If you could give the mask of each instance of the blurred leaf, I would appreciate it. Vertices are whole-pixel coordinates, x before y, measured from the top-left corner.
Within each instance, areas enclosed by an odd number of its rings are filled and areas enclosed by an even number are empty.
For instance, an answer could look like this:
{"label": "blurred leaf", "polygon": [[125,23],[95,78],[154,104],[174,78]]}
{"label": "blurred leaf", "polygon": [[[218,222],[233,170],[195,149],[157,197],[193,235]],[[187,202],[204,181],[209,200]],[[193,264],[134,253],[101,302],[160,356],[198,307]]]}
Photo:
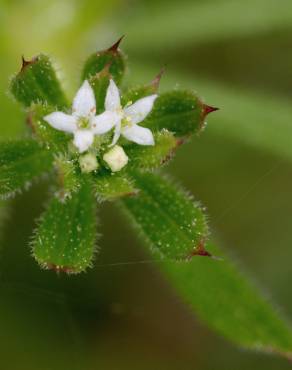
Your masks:
{"label": "blurred leaf", "polygon": [[172,259],[185,260],[195,254],[201,254],[206,253],[202,247],[208,235],[208,229],[205,216],[201,207],[191,197],[168,181],[155,174],[140,174],[136,173],[134,176],[137,186],[141,190],[138,196],[123,199],[122,203],[126,212],[137,227],[141,234],[149,244],[152,250],[156,251],[161,255]]}
{"label": "blurred leaf", "polygon": [[42,216],[32,242],[32,248],[34,256],[38,262],[42,267],[70,273],[78,273],[83,271],[90,266],[94,255],[97,236],[96,226],[97,227],[96,211],[97,205],[91,189],[91,183],[84,182],[78,191],[72,194],[70,198],[62,202],[58,197],[54,197],[49,204],[47,209]]}
{"label": "blurred leaf", "polygon": [[56,73],[48,56],[42,54],[28,61],[23,60],[21,71],[11,80],[10,91],[16,99],[26,107],[29,107],[32,103],[36,103],[40,102],[49,104],[57,107],[61,109],[67,106],[67,101],[57,78]]}
{"label": "blurred leaf", "polygon": [[292,5],[290,0],[267,1],[263,0],[248,0],[244,1],[238,0],[218,0],[216,1],[193,1],[180,6],[175,2],[165,4],[164,2],[155,8],[155,11],[142,12],[131,19],[124,28],[126,33],[131,35],[127,43],[127,47],[134,53],[146,50],[160,50],[175,49],[178,45],[187,47],[196,43],[200,43],[225,39],[235,38],[268,32],[272,30],[291,28],[292,20]]}
{"label": "blurred leaf", "polygon": [[140,146],[135,144],[131,144],[126,147],[125,148],[127,154],[130,159],[127,167],[129,168],[141,170],[153,170],[160,167],[171,159],[176,148],[179,146],[180,142],[175,138],[173,134],[166,130],[163,130],[154,134],[155,144],[154,146]]}
{"label": "blurred leaf", "polygon": [[[162,262],[159,266],[182,298],[208,326],[238,345],[251,349],[277,353],[292,358],[292,327],[263,296],[254,286],[225,255],[224,260],[220,261],[209,258],[194,257],[189,263]],[[218,249],[211,245],[206,248],[216,255],[222,254]]]}
{"label": "blurred leaf", "polygon": [[5,197],[11,196],[16,192],[30,185],[31,181],[42,174],[51,170],[53,162],[53,157],[48,151],[42,148],[39,144],[32,140],[20,140],[18,141],[3,142],[0,146],[0,196]]}

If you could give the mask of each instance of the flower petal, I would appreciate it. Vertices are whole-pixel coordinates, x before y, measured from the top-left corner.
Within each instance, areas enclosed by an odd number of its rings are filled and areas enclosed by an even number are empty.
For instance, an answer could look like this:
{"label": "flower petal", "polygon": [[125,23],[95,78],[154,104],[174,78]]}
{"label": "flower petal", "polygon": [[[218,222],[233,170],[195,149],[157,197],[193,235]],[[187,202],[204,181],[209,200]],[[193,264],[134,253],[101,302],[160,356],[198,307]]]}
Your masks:
{"label": "flower petal", "polygon": [[44,117],[43,119],[47,122],[54,128],[61,131],[72,133],[77,130],[77,121],[76,117],[66,114],[62,112],[54,112]]}
{"label": "flower petal", "polygon": [[73,107],[72,105],[73,113],[74,115],[80,117],[86,117],[94,115],[96,111],[96,105],[95,98],[93,90],[87,80],[85,80],[83,84],[79,90],[78,91],[73,101]]}
{"label": "flower petal", "polygon": [[113,111],[120,108],[120,96],[118,88],[113,80],[111,78],[107,91],[105,101],[105,109],[108,111]]}
{"label": "flower petal", "polygon": [[74,135],[74,140],[73,142],[74,144],[78,149],[80,153],[84,152],[92,145],[94,138],[94,136],[91,130],[77,130]]}
{"label": "flower petal", "polygon": [[121,120],[119,115],[113,112],[107,111],[105,111],[105,112],[92,118],[90,122],[91,122],[91,128],[93,133],[99,135],[103,134],[109,131],[121,121],[119,120]]}
{"label": "flower petal", "polygon": [[127,139],[130,141],[134,142],[141,145],[154,145],[154,139],[151,130],[137,125],[131,125],[133,126],[128,126],[123,129],[122,131],[122,135]]}
{"label": "flower petal", "polygon": [[121,121],[120,121],[116,124],[115,129],[113,140],[110,146],[110,147],[114,146],[117,142],[121,134]]}
{"label": "flower petal", "polygon": [[146,117],[151,111],[153,107],[153,105],[158,95],[155,94],[150,96],[140,99],[130,106],[124,109],[125,113],[125,115],[131,118],[131,123],[136,124],[143,121]]}

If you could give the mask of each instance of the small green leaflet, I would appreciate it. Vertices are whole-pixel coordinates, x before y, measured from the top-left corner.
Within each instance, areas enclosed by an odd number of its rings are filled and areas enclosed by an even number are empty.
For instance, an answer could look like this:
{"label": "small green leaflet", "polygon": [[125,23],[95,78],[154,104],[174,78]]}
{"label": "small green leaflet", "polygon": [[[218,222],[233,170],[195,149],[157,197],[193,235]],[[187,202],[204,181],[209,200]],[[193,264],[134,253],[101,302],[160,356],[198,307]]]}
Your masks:
{"label": "small green leaflet", "polygon": [[42,267],[70,273],[78,273],[83,271],[91,265],[96,250],[97,230],[97,220],[96,216],[97,204],[89,182],[85,181],[80,188],[64,201],[56,197],[52,199],[40,220],[32,242],[32,249],[34,257]]}
{"label": "small green leaflet", "polygon": [[12,195],[16,192],[27,187],[37,177],[51,170],[53,166],[53,158],[51,153],[42,147],[34,140],[26,139],[28,140],[24,140],[4,142],[0,144],[0,196],[5,198]]}
{"label": "small green leaflet", "polygon": [[155,174],[146,174],[137,173],[133,174],[136,184],[140,191],[137,197],[124,198],[122,201],[123,206],[130,218],[140,231],[142,235],[150,245],[150,247],[161,255],[174,260],[185,260],[194,254],[201,253],[202,244],[204,243],[208,235],[208,228],[205,215],[199,204],[193,201],[191,197],[168,181]]}

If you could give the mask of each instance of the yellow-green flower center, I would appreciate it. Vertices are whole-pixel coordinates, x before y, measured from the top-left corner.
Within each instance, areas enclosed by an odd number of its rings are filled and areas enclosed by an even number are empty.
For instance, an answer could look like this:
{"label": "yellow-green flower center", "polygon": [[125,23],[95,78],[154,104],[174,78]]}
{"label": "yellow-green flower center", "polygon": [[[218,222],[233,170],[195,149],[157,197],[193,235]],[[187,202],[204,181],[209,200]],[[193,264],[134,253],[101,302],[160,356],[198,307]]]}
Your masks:
{"label": "yellow-green flower center", "polygon": [[88,118],[86,117],[80,117],[78,120],[78,127],[81,129],[86,129],[90,128],[90,123]]}
{"label": "yellow-green flower center", "polygon": [[132,126],[132,122],[131,117],[127,116],[126,116],[122,119],[121,124],[121,126],[122,128]]}

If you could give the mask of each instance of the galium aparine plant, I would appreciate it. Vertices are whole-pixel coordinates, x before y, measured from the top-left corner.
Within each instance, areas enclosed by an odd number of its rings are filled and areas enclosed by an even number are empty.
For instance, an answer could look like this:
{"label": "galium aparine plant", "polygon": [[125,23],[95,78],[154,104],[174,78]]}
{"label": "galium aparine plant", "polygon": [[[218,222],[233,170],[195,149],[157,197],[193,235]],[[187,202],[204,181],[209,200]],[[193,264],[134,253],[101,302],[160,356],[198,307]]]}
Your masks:
{"label": "galium aparine plant", "polygon": [[126,67],[125,58],[119,47],[120,40],[110,48],[93,54],[85,62],[79,87],[72,104],[68,102],[49,57],[42,54],[28,61],[23,59],[22,68],[11,80],[10,90],[15,99],[25,107],[30,136],[18,140],[0,143],[0,193],[3,198],[11,197],[32,183],[38,177],[48,173],[55,189],[33,235],[31,245],[33,255],[41,267],[69,273],[79,273],[92,265],[97,243],[97,209],[103,201],[116,201],[147,242],[153,253],[176,260],[185,260],[195,255],[210,255],[203,247],[209,233],[203,208],[192,198],[157,171],[171,159],[179,146],[204,129],[207,114],[217,109],[205,105],[192,91],[180,90],[158,93],[162,72],[149,84],[123,89],[121,84]]}

